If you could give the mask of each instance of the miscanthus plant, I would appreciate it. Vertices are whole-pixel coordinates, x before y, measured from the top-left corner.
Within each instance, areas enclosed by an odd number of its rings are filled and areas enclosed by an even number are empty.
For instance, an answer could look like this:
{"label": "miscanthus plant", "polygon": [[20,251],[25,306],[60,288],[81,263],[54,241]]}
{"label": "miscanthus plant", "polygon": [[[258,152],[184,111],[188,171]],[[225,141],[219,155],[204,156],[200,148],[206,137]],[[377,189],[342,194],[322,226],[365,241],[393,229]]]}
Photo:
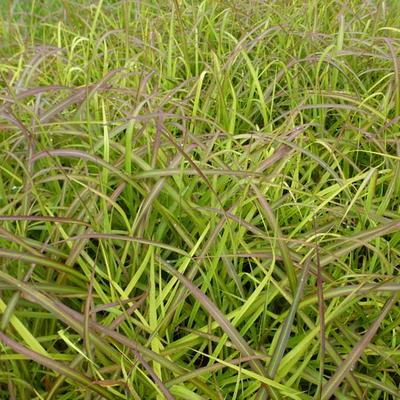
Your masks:
{"label": "miscanthus plant", "polygon": [[76,0],[1,1],[0,106],[0,398],[24,400],[167,399],[399,399],[400,345],[399,273],[400,253],[400,2],[380,0],[314,1]]}

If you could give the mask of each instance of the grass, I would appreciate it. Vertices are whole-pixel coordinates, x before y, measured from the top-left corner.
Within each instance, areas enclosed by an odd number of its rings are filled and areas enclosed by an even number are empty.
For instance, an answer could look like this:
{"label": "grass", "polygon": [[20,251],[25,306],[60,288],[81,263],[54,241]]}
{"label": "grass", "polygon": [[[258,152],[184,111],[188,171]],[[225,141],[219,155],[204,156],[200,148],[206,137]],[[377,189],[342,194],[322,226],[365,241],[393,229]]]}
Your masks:
{"label": "grass", "polygon": [[400,4],[396,1],[212,1],[44,0],[22,1],[1,2],[0,95],[0,398],[21,400],[170,399],[360,399],[383,400],[400,398],[399,266],[400,262]]}

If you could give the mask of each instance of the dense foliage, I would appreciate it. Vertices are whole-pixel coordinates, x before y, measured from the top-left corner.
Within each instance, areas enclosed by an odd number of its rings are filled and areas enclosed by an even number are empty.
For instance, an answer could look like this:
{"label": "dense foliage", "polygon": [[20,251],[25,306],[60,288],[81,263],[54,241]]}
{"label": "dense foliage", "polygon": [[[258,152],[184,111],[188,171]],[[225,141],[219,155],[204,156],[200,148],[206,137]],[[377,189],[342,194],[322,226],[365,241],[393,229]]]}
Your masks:
{"label": "dense foliage", "polygon": [[138,399],[332,399],[400,399],[399,263],[400,257],[400,3],[392,0],[300,1],[90,0],[1,1],[0,101],[0,398],[21,400]]}

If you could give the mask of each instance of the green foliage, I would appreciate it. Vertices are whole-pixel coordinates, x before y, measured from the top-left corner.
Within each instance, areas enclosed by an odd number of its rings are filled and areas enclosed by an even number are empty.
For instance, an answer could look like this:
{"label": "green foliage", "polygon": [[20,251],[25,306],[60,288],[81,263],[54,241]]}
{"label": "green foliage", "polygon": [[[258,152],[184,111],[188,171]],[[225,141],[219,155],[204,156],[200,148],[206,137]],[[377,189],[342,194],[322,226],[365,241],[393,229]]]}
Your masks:
{"label": "green foliage", "polygon": [[400,334],[399,330],[400,200],[400,3],[385,1],[204,1],[175,0],[161,1],[99,0],[22,1],[1,2],[0,93],[0,399],[243,399],[392,399],[399,398]]}

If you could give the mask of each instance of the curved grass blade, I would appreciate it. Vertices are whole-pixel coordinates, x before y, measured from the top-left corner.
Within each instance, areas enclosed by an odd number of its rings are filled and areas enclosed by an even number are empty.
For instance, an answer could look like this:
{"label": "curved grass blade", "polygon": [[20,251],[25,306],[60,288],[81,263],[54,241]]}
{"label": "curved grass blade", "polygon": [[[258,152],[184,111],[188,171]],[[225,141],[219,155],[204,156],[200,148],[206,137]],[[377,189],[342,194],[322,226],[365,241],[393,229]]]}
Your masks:
{"label": "curved grass blade", "polygon": [[27,263],[42,265],[53,269],[62,272],[67,273],[71,277],[73,277],[81,282],[85,280],[85,276],[80,273],[72,268],[66,265],[50,259],[46,257],[37,255],[23,253],[7,249],[0,248],[0,257],[2,257],[19,260],[23,261]]}
{"label": "curved grass blade", "polygon": [[[91,330],[90,339],[103,353],[108,355],[115,362],[119,363],[121,360],[120,352],[116,353],[113,346],[112,347],[103,340],[103,336],[110,338],[132,350],[136,356],[139,352],[142,360],[149,359],[157,362],[164,367],[177,374],[187,373],[187,369],[171,361],[160,354],[154,352],[143,345],[105,326],[90,319],[89,326]],[[18,280],[4,272],[0,270],[0,280],[12,285],[14,289],[20,290],[23,294],[24,298],[40,305],[77,332],[83,338],[84,336],[84,316],[78,312],[70,308],[58,301],[51,299],[25,283]],[[211,399],[215,399],[215,394],[208,386],[193,378],[192,382],[207,394]]]}
{"label": "curved grass blade", "polygon": [[[191,293],[217,322],[226,335],[227,335],[240,353],[244,356],[248,357],[254,355],[254,351],[248,344],[233,325],[228,321],[222,313],[210,299],[188,279],[159,257],[157,257],[163,268],[177,278]],[[249,363],[253,371],[263,376],[268,376],[261,363],[257,360],[251,360]],[[277,394],[273,388],[267,385],[267,392],[274,398],[276,398]]]}
{"label": "curved grass blade", "polygon": [[386,303],[382,309],[381,313],[368,330],[363,336],[359,343],[355,346],[324,387],[321,394],[321,400],[329,400],[346,376],[354,367],[354,366],[373,338],[378,330],[380,325],[393,306],[399,298],[399,294],[394,294]]}
{"label": "curved grass blade", "polygon": [[57,372],[69,378],[85,387],[85,390],[89,389],[99,394],[105,398],[111,400],[115,400],[116,393],[113,394],[99,385],[93,385],[91,379],[83,374],[50,358],[26,348],[13,340],[0,331],[0,341],[17,353],[24,355],[29,359],[44,366],[49,369]]}

